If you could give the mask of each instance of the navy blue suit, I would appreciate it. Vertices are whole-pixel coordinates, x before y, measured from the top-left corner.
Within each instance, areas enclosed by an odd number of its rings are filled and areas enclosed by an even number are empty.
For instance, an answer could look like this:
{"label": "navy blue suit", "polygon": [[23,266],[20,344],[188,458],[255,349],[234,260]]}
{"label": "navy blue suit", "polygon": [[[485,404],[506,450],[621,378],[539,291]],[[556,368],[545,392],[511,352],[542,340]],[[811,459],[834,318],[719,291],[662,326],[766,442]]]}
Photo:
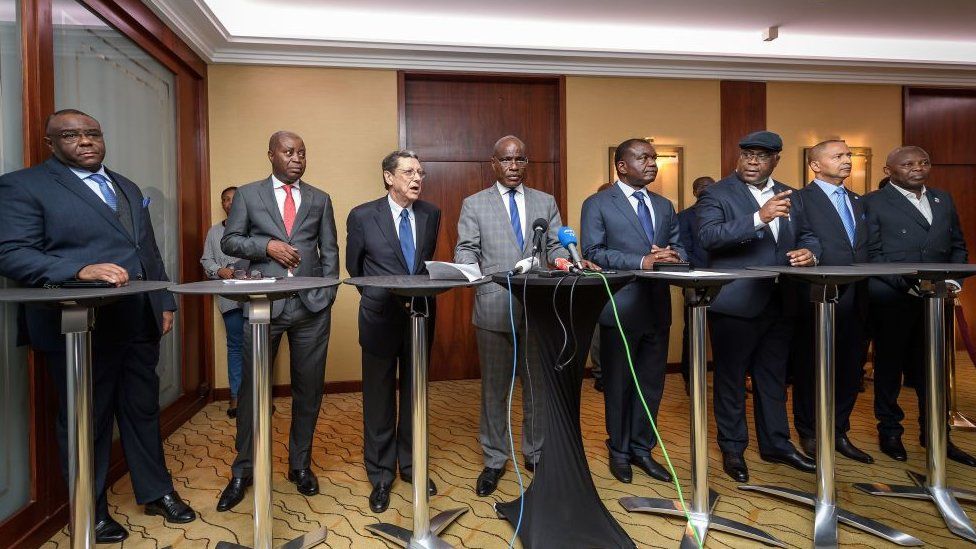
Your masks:
{"label": "navy blue suit", "polygon": [[[867,332],[868,290],[866,281],[840,286],[836,311],[835,348],[836,352],[835,389],[835,428],[837,436],[846,434],[850,428],[849,419],[859,393],[867,354],[868,338]],[[809,227],[818,238],[822,247],[819,264],[825,266],[840,266],[868,262],[868,232],[863,198],[856,193],[847,190],[855,226],[854,244],[850,241],[840,216],[831,198],[816,183],[812,182],[791,195],[793,210],[802,214]],[[800,437],[811,439],[815,437],[815,387],[814,342],[815,332],[813,304],[810,300],[810,285],[798,284],[798,314],[792,352],[794,425]]]}
{"label": "navy blue suit", "polygon": [[[875,344],[874,359],[875,413],[878,423],[879,434],[883,437],[900,436],[904,430],[901,424],[904,414],[897,401],[903,377],[915,388],[919,404],[919,423],[924,428],[926,407],[924,369],[924,328],[923,299],[908,293],[909,285],[903,277],[873,277],[869,282],[871,316]],[[930,224],[917,209],[892,183],[865,196],[868,225],[868,253],[871,262],[928,262],[967,263],[968,255],[954,202],[947,192],[928,187],[926,192],[933,219]]]}
{"label": "navy blue suit", "polygon": [[705,268],[708,264],[708,253],[701,245],[698,238],[699,226],[699,220],[696,205],[693,205],[677,213],[677,217],[679,226],[679,239],[693,268]]}
{"label": "navy blue suit", "polygon": [[[53,157],[42,164],[0,176],[0,196],[4,197],[4,214],[0,218],[0,274],[30,287],[72,279],[86,264],[113,263],[127,269],[131,280],[167,280],[147,209],[143,207],[143,194],[134,183],[117,173],[107,170],[117,192],[121,211],[130,210],[131,223],[125,223],[83,181],[58,160]],[[112,439],[112,420],[117,419],[126,460],[130,469],[137,502],[145,503],[159,498],[174,490],[165,464],[160,437],[158,396],[159,380],[155,370],[158,361],[162,312],[176,310],[175,298],[167,291],[128,297],[98,309],[92,335],[95,460],[96,519],[106,518],[105,482]],[[60,313],[55,309],[24,307],[29,341],[36,350],[43,352],[48,369],[57,388],[60,404],[57,429],[63,473],[67,474],[66,437],[66,383],[64,339],[60,332]]]}
{"label": "navy blue suit", "polygon": [[[609,188],[588,198],[582,205],[581,232],[583,256],[606,270],[640,270],[643,257],[650,252],[652,244],[662,248],[670,246],[684,258],[685,254],[680,242],[677,218],[670,200],[648,191],[649,205],[654,215],[654,242],[649,241],[628,198],[615,183]],[[650,410],[656,418],[663,392],[671,319],[670,287],[661,281],[637,281],[629,284],[615,294],[614,299],[631,352],[638,379]],[[623,462],[633,456],[648,456],[656,442],[645,412],[634,388],[624,346],[609,303],[601,314],[599,321],[601,327],[600,358],[605,384],[606,420],[611,458]]]}
{"label": "navy blue suit", "polygon": [[[411,421],[412,353],[409,307],[409,298],[398,297],[381,288],[362,288],[359,311],[359,342],[362,348],[364,438],[364,460],[368,478],[373,486],[383,483],[392,483],[395,478],[398,464],[401,472],[412,478],[412,425]],[[384,197],[358,206],[349,213],[347,224],[346,268],[351,276],[385,276],[409,274],[394,223],[388,197]],[[416,229],[414,264],[410,266],[414,274],[427,274],[424,261],[431,261],[435,250],[441,211],[431,203],[418,200],[412,205]],[[428,338],[432,341],[434,321],[434,298],[428,298]],[[414,302],[422,311],[424,299],[418,297]],[[399,413],[396,396],[398,370],[399,374]]]}
{"label": "navy blue suit", "polygon": [[[792,451],[786,407],[786,373],[796,305],[795,287],[784,288],[770,280],[735,280],[723,288],[711,307],[709,319],[714,362],[714,403],[719,445],[723,452],[740,453],[748,446],[748,433],[745,415],[745,374],[752,372],[756,430],[760,453],[778,454]],[[697,203],[700,243],[709,255],[709,266],[717,268],[743,268],[753,266],[788,265],[787,251],[806,248],[818,256],[821,251],[819,242],[806,226],[802,215],[793,212],[789,218],[779,218],[778,239],[767,225],[756,231],[753,215],[761,208],[747,185],[734,173],[705,190]],[[775,194],[791,188],[777,182],[773,188]]]}

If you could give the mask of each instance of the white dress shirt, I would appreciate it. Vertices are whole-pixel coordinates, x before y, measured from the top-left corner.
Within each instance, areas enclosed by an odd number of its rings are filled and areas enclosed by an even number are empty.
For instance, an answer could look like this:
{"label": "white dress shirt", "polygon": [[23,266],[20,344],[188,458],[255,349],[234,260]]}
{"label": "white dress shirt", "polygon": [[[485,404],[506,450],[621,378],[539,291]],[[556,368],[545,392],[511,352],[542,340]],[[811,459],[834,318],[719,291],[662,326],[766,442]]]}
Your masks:
{"label": "white dress shirt", "polygon": [[[773,189],[774,185],[774,180],[770,177],[762,188],[758,188],[754,185],[746,183],[747,187],[759,204],[760,208],[776,194]],[[774,240],[778,241],[779,217],[775,217],[769,224],[762,222],[758,210],[754,215],[754,226],[755,230],[760,230],[764,227],[768,226],[773,234]]]}
{"label": "white dress shirt", "polygon": [[103,164],[98,171],[94,172],[74,167],[69,167],[69,169],[87,185],[98,197],[101,200],[108,205],[108,204],[100,189],[98,182],[93,178],[90,177],[95,174],[99,174],[105,178],[109,183],[113,191],[117,194],[118,192],[117,186],[112,179],[107,173]]}
{"label": "white dress shirt", "polygon": [[[286,192],[284,188],[285,183],[284,183],[279,180],[272,174],[271,179],[272,179],[273,189],[279,212],[284,220],[284,207],[286,196]],[[299,191],[300,180],[292,184],[293,186],[291,193],[295,202],[296,214],[301,204],[301,194]]]}
{"label": "white dress shirt", "polygon": [[405,209],[407,209],[415,250],[417,246],[416,227],[416,222],[414,213],[412,209],[412,204],[405,208],[398,205],[388,193],[388,201],[391,211],[395,230],[398,237],[400,236],[400,220],[401,212]]}
{"label": "white dress shirt", "polygon": [[642,189],[636,189],[618,180],[614,182],[622,191],[636,214],[638,213],[638,199],[633,195],[639,191],[643,191],[645,204],[649,210],[652,226],[656,226],[655,214],[651,205],[649,191],[646,190],[646,187]]}
{"label": "white dress shirt", "polygon": [[[527,241],[529,237],[528,223],[532,223],[530,219],[527,223],[526,216],[524,189],[524,184],[519,184],[515,189],[516,193],[515,200],[522,228],[523,236]],[[506,211],[511,219],[510,204],[510,198],[508,194],[511,189],[496,181],[496,187],[501,195]]]}
{"label": "white dress shirt", "polygon": [[920,195],[918,196],[912,191],[904,189],[897,185],[892,183],[889,183],[909,201],[923,216],[927,220],[930,225],[933,220],[933,214],[929,200],[927,196],[927,189],[923,186]]}

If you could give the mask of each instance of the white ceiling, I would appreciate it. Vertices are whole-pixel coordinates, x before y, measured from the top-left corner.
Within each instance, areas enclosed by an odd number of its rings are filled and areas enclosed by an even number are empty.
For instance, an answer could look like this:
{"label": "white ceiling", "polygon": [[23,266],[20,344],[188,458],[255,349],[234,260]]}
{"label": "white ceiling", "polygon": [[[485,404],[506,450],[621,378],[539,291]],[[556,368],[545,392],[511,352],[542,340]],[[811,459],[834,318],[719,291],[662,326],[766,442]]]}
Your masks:
{"label": "white ceiling", "polygon": [[[356,0],[143,0],[210,62],[262,63],[419,69],[784,80],[813,80],[976,85],[976,0],[660,0],[497,0],[490,2],[467,0]],[[761,32],[778,24],[780,38],[764,43]]]}

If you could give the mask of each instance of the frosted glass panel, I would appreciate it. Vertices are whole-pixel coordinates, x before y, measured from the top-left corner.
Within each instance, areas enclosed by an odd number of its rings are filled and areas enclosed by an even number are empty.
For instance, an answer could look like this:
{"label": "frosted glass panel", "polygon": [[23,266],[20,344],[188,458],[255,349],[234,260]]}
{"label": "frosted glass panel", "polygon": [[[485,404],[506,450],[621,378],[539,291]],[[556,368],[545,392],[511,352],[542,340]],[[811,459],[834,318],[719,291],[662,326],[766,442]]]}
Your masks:
{"label": "frosted glass panel", "polygon": [[[76,108],[98,119],[105,135],[107,153],[104,165],[135,182],[150,201],[149,210],[159,248],[169,275],[174,279],[179,272],[179,251],[178,198],[176,174],[176,128],[175,77],[171,72],[123,35],[106,24],[74,0],[54,0],[53,5],[55,63],[55,100],[57,109]],[[161,381],[160,402],[163,407],[181,396],[180,317],[177,313],[175,330],[163,339],[158,369]]]}

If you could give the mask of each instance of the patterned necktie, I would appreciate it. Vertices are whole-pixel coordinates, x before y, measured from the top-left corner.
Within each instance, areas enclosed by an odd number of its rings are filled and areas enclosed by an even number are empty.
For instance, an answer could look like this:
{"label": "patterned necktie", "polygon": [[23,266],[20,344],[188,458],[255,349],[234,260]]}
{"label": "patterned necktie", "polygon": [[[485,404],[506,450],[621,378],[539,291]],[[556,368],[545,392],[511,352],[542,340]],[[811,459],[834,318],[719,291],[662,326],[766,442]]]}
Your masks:
{"label": "patterned necktie", "polygon": [[852,215],[845,199],[846,191],[843,186],[838,186],[834,192],[834,205],[840,216],[851,245],[854,246],[855,232],[855,221]]}
{"label": "patterned necktie", "polygon": [[401,250],[407,265],[408,274],[414,274],[415,256],[415,245],[410,220],[410,215],[407,209],[402,209],[400,214],[399,227],[399,235]]}
{"label": "patterned necktie", "polygon": [[98,184],[101,195],[108,206],[114,211],[118,212],[118,202],[117,197],[112,187],[107,178],[98,173],[95,173],[87,177],[93,180]]}
{"label": "patterned necktie", "polygon": [[638,200],[637,207],[638,218],[643,228],[649,242],[653,245],[654,241],[654,232],[653,223],[649,209],[645,202],[645,195],[643,191],[636,191],[632,196]]}
{"label": "patterned necktie", "polygon": [[292,192],[293,184],[286,184],[282,186],[285,191],[285,198],[283,212],[283,220],[287,235],[291,236],[292,231],[296,215],[296,204]]}
{"label": "patterned necktie", "polygon": [[520,250],[524,250],[524,237],[516,200],[517,189],[512,189],[508,191],[509,197],[509,208],[512,228],[518,245]]}

